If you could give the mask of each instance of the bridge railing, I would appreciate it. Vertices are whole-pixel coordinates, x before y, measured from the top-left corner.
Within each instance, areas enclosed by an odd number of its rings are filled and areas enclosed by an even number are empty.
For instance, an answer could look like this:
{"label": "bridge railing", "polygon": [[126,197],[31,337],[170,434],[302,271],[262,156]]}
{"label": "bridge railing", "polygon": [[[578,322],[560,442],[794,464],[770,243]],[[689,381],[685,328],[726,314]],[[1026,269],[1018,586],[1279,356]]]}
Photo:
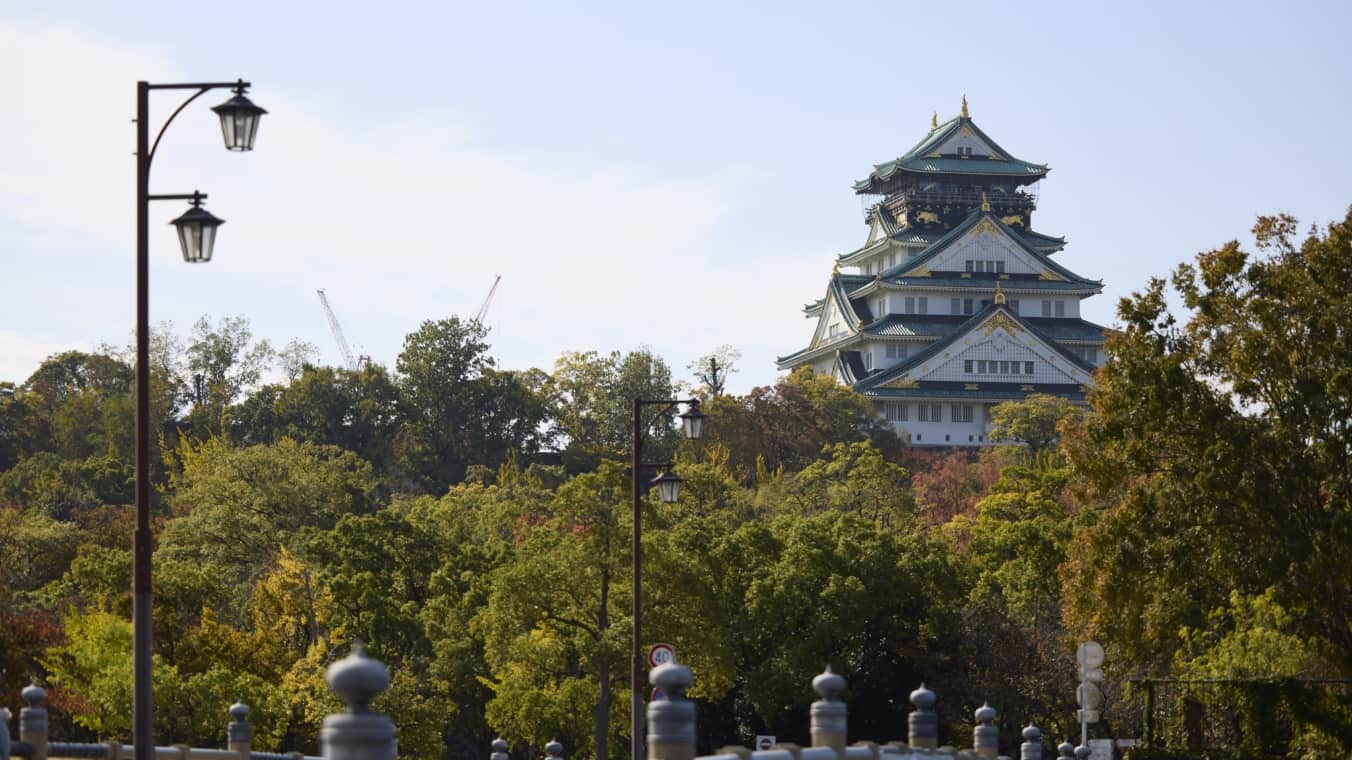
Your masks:
{"label": "bridge railing", "polygon": [[[226,748],[201,748],[178,745],[154,747],[155,760],[395,760],[397,753],[394,723],[388,718],[369,709],[369,702],[389,685],[389,673],[383,664],[368,657],[358,643],[349,656],[332,664],[326,673],[329,686],[345,705],[344,711],[325,718],[320,734],[321,756],[307,756],[300,752],[282,753],[253,751],[252,730],[248,720],[250,709],[239,701],[227,709],[231,720],[226,727]],[[68,758],[104,758],[108,760],[129,760],[134,757],[135,746],[119,743],[78,743],[50,741],[45,689],[33,684],[20,693],[26,705],[20,710],[18,739],[14,742],[9,732],[9,711],[0,707],[0,758],[27,758],[31,760],[64,760]]]}

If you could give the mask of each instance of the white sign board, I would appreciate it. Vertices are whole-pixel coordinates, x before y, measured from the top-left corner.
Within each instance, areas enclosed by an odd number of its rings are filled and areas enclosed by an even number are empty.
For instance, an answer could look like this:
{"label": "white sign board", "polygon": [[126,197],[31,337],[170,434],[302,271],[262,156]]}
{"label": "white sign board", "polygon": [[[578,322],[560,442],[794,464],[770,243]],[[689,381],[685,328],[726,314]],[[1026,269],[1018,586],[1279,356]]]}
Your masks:
{"label": "white sign board", "polygon": [[651,668],[655,668],[674,660],[674,649],[671,644],[659,643],[651,646],[648,653],[648,662]]}
{"label": "white sign board", "polygon": [[764,751],[772,749],[776,743],[776,736],[772,735],[756,735],[754,745],[755,751]]}

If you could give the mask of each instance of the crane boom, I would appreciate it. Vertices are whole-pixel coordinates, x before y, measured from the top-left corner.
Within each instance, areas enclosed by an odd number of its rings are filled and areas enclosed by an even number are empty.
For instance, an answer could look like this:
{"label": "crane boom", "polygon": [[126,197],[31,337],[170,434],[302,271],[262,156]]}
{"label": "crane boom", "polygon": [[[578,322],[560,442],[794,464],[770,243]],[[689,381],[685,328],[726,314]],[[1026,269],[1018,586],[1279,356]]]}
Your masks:
{"label": "crane boom", "polygon": [[330,305],[323,289],[318,289],[317,293],[324,310],[332,333],[338,344],[347,368],[354,371],[359,369],[358,362],[354,357],[335,314]]}
{"label": "crane boom", "polygon": [[502,278],[501,275],[496,275],[494,282],[491,287],[475,318],[475,322],[482,324],[495,293]]}

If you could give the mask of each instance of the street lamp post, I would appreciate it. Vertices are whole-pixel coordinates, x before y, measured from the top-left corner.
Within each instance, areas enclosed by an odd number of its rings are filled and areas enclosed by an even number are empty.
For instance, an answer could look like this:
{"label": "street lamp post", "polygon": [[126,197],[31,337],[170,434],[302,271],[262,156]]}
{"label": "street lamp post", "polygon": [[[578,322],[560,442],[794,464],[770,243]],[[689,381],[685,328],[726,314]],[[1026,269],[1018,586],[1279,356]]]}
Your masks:
{"label": "street lamp post", "polygon": [[[641,523],[642,469],[660,467],[668,470],[650,483],[658,488],[660,498],[665,503],[675,503],[679,496],[681,479],[671,471],[672,464],[643,463],[642,448],[647,431],[656,420],[682,403],[687,405],[687,411],[680,415],[684,432],[687,438],[697,440],[702,438],[704,415],[700,410],[698,399],[676,400],[649,400],[635,399],[633,403],[632,490],[632,606],[633,628],[631,671],[631,760],[642,760],[644,756],[644,721],[642,692],[645,684],[642,652],[641,605],[641,570],[642,566]],[[644,408],[654,406],[662,408],[646,420],[643,416]]]}
{"label": "street lamp post", "polygon": [[[172,222],[176,226],[185,262],[204,262],[210,260],[217,227],[224,222],[200,206],[207,196],[195,191],[191,194],[150,194],[149,174],[156,147],[174,118],[201,95],[213,89],[232,88],[236,96],[213,109],[219,117],[228,151],[251,151],[259,119],[266,112],[243,95],[250,84],[242,80],[233,82],[158,84],[141,81],[137,83],[137,179],[136,412],[135,425],[136,523],[133,540],[133,741],[135,760],[153,760],[151,566],[153,546],[150,524],[150,440],[148,270],[148,232],[149,202],[163,200],[188,200],[193,207]],[[149,138],[149,97],[151,90],[197,90],[170,114],[151,144]]]}

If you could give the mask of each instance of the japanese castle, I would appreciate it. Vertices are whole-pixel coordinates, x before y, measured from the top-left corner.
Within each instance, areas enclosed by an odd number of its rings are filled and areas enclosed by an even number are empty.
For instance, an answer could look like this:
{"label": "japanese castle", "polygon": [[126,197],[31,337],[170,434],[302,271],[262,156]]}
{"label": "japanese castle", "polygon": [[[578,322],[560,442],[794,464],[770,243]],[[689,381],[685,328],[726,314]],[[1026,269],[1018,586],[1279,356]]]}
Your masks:
{"label": "japanese castle", "polygon": [[808,347],[777,360],[781,370],[808,366],[818,373],[829,373],[874,401],[879,411],[912,446],[978,446],[988,443],[990,406],[1042,392],[1081,402],[1101,361],[1105,328],[1080,318],[1080,301],[1101,292],[1103,282],[1082,277],[1052,259],[1066,240],[1032,230],[1037,184],[1050,169],[1017,159],[988,136],[970,118],[965,96],[959,116],[941,124],[932,116],[930,133],[901,157],[875,166],[868,177],[855,183],[854,192],[873,201],[865,215],[869,233],[862,247],[838,256],[823,297],[803,309],[817,323]]}

